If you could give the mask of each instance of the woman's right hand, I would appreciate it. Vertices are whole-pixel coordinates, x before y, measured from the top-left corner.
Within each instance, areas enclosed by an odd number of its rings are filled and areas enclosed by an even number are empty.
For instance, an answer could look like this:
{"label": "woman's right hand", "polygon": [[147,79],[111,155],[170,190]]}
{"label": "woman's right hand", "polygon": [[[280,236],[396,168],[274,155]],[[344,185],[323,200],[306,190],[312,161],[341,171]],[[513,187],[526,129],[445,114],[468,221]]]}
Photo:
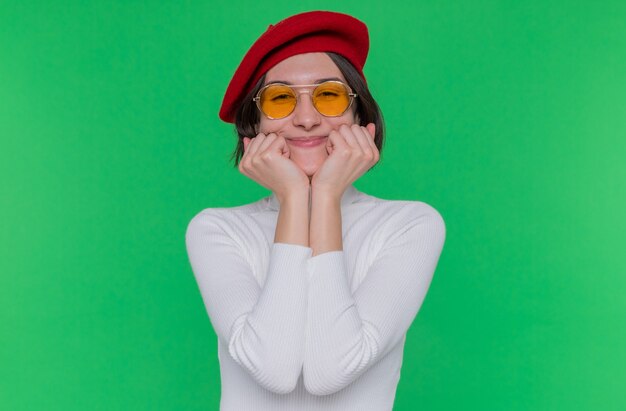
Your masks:
{"label": "woman's right hand", "polygon": [[285,198],[291,193],[309,188],[309,179],[306,175],[293,161],[289,159],[290,155],[289,149],[285,139],[273,133],[266,134],[260,133],[254,138],[243,137],[244,153],[239,164],[240,172],[276,194],[279,200]]}

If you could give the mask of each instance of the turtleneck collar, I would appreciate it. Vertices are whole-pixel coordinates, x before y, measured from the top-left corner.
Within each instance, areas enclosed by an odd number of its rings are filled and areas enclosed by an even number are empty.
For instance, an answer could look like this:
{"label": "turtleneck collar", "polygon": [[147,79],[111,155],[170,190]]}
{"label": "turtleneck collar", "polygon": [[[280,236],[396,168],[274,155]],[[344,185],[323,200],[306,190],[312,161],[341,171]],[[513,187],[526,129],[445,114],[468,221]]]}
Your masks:
{"label": "turtleneck collar", "polygon": [[[342,196],[341,203],[341,209],[348,205],[356,202],[360,192],[352,185],[347,187]],[[278,211],[280,204],[275,194],[273,192],[270,197],[268,197],[267,205],[270,210]]]}

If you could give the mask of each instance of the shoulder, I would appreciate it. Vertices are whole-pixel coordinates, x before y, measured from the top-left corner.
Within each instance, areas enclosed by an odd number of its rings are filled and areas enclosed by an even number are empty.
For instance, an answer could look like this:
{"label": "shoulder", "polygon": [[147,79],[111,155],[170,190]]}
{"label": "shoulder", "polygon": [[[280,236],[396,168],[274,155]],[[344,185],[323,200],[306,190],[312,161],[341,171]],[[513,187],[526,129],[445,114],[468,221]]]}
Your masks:
{"label": "shoulder", "polygon": [[237,229],[237,227],[250,226],[250,220],[264,213],[266,210],[267,197],[252,203],[234,207],[225,207],[207,208],[203,209],[193,216],[187,225],[186,236],[188,237],[194,233],[212,231],[230,232]]}
{"label": "shoulder", "polygon": [[433,206],[424,201],[412,200],[388,200],[372,196],[361,192],[358,200],[354,205],[360,205],[365,218],[378,230],[388,238],[397,236],[402,234],[422,237],[426,236],[437,242],[443,242],[446,234],[446,226],[442,214]]}
{"label": "shoulder", "polygon": [[423,201],[413,200],[392,200],[384,199],[360,192],[356,204],[367,205],[371,212],[382,215],[392,215],[396,217],[395,219],[400,221],[415,220],[428,220],[435,224],[440,225],[445,227],[444,219],[440,212],[433,206]]}

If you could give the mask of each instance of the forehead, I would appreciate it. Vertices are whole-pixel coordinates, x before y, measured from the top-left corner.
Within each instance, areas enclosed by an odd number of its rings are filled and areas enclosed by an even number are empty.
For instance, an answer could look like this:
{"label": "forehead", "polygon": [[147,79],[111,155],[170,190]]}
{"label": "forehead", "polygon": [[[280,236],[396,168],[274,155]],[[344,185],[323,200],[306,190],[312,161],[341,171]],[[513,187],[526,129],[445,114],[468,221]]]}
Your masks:
{"label": "forehead", "polygon": [[339,69],[326,53],[307,53],[305,54],[299,54],[288,58],[282,61],[273,67],[266,73],[265,83],[276,81],[284,81],[293,84],[312,84],[321,79],[336,78],[346,81]]}

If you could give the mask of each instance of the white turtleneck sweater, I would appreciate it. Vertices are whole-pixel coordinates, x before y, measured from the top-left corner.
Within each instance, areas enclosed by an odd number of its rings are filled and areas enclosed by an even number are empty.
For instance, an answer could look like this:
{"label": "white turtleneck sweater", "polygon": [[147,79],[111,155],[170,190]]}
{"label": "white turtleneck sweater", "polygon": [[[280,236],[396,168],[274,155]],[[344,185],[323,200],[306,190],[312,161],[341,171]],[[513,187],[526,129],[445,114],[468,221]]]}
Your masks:
{"label": "white turtleneck sweater", "polygon": [[445,240],[444,220],[435,209],[423,202],[382,200],[360,192],[350,185],[341,199],[343,249],[312,256],[311,247],[273,242],[280,203],[274,195],[240,207],[204,209],[193,218],[187,227],[186,242],[189,259],[211,322],[217,335],[221,382],[221,411],[383,411],[392,409],[400,373],[406,334],[426,295]]}

